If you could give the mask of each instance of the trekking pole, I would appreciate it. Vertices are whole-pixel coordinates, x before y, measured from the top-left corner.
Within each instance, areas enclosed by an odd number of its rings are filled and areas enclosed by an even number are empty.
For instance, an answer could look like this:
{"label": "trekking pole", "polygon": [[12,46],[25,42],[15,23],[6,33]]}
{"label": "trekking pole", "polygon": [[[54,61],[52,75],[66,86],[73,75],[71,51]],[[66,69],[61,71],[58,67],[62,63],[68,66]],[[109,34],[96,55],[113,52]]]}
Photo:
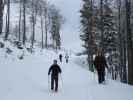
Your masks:
{"label": "trekking pole", "polygon": [[108,83],[109,73],[107,68],[105,71],[105,76],[106,74],[105,79],[106,83]]}
{"label": "trekking pole", "polygon": [[48,74],[48,89],[50,92],[50,79]]}
{"label": "trekking pole", "polygon": [[95,74],[96,72],[94,68],[93,77],[94,81],[95,79]]}
{"label": "trekking pole", "polygon": [[94,71],[93,74],[93,80],[95,80],[96,69],[95,68],[93,64],[92,65]]}
{"label": "trekking pole", "polygon": [[60,73],[60,78],[62,86],[63,88],[63,82],[61,74]]}
{"label": "trekking pole", "polygon": [[109,73],[107,68],[107,80],[106,78],[107,82],[109,82]]}

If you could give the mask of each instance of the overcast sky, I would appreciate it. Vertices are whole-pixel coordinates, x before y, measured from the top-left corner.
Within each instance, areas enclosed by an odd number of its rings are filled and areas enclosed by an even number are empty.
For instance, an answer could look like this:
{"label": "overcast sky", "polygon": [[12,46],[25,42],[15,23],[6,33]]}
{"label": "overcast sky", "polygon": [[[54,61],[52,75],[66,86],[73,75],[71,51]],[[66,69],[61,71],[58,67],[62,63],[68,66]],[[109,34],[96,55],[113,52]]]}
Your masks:
{"label": "overcast sky", "polygon": [[80,29],[80,15],[79,11],[81,6],[81,0],[47,0],[52,4],[54,4],[60,9],[61,13],[65,18],[65,20],[66,20],[64,25],[63,26],[61,33],[63,47],[68,48],[66,49],[71,49],[75,51],[77,51],[81,50],[81,42],[79,37]]}

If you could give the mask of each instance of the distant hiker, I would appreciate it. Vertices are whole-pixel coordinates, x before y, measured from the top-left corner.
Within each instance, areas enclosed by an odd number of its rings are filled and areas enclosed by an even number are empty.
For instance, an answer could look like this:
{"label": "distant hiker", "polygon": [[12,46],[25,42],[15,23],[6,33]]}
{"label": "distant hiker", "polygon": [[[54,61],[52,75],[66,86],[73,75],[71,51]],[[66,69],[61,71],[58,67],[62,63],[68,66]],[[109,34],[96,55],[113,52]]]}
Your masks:
{"label": "distant hiker", "polygon": [[68,55],[68,54],[65,55],[66,63],[68,63],[69,56]]}
{"label": "distant hiker", "polygon": [[62,57],[63,57],[61,53],[59,56],[60,62],[62,62]]}
{"label": "distant hiker", "polygon": [[[57,60],[54,60],[54,61],[50,68],[49,69],[48,74],[49,76],[51,72],[51,90],[54,90],[56,93],[58,90],[58,81],[59,73],[61,73],[61,69],[57,63]],[[54,87],[55,85],[55,89]]]}
{"label": "distant hiker", "polygon": [[94,65],[97,71],[98,75],[98,80],[99,84],[105,82],[105,67],[108,68],[105,57],[101,49],[100,48],[97,52],[97,54],[94,60]]}

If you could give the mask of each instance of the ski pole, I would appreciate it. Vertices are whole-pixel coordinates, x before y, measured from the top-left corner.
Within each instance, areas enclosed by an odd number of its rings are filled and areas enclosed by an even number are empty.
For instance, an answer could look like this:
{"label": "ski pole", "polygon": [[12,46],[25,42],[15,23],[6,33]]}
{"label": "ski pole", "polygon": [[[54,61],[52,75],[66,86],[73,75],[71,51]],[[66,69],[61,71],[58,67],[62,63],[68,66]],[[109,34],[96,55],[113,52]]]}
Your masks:
{"label": "ski pole", "polygon": [[50,92],[50,79],[48,74],[48,89]]}
{"label": "ski pole", "polygon": [[61,82],[62,84],[62,88],[63,86],[63,82],[61,74],[60,75]]}
{"label": "ski pole", "polygon": [[109,83],[109,78],[110,74],[108,68],[107,71],[107,75],[108,81]]}
{"label": "ski pole", "polygon": [[93,80],[95,80],[95,71],[94,69],[93,76]]}
{"label": "ski pole", "polygon": [[108,74],[109,76],[108,69],[105,70],[105,76],[106,74],[105,79],[106,83],[108,83],[108,78],[109,78]]}

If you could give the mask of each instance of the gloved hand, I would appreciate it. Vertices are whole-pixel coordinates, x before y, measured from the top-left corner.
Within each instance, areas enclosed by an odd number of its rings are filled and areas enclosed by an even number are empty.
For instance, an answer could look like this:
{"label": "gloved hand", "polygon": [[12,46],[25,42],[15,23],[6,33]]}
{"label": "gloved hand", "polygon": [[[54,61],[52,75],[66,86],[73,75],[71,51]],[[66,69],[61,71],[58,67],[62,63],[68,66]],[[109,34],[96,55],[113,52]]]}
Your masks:
{"label": "gloved hand", "polygon": [[47,74],[50,75],[50,73]]}

